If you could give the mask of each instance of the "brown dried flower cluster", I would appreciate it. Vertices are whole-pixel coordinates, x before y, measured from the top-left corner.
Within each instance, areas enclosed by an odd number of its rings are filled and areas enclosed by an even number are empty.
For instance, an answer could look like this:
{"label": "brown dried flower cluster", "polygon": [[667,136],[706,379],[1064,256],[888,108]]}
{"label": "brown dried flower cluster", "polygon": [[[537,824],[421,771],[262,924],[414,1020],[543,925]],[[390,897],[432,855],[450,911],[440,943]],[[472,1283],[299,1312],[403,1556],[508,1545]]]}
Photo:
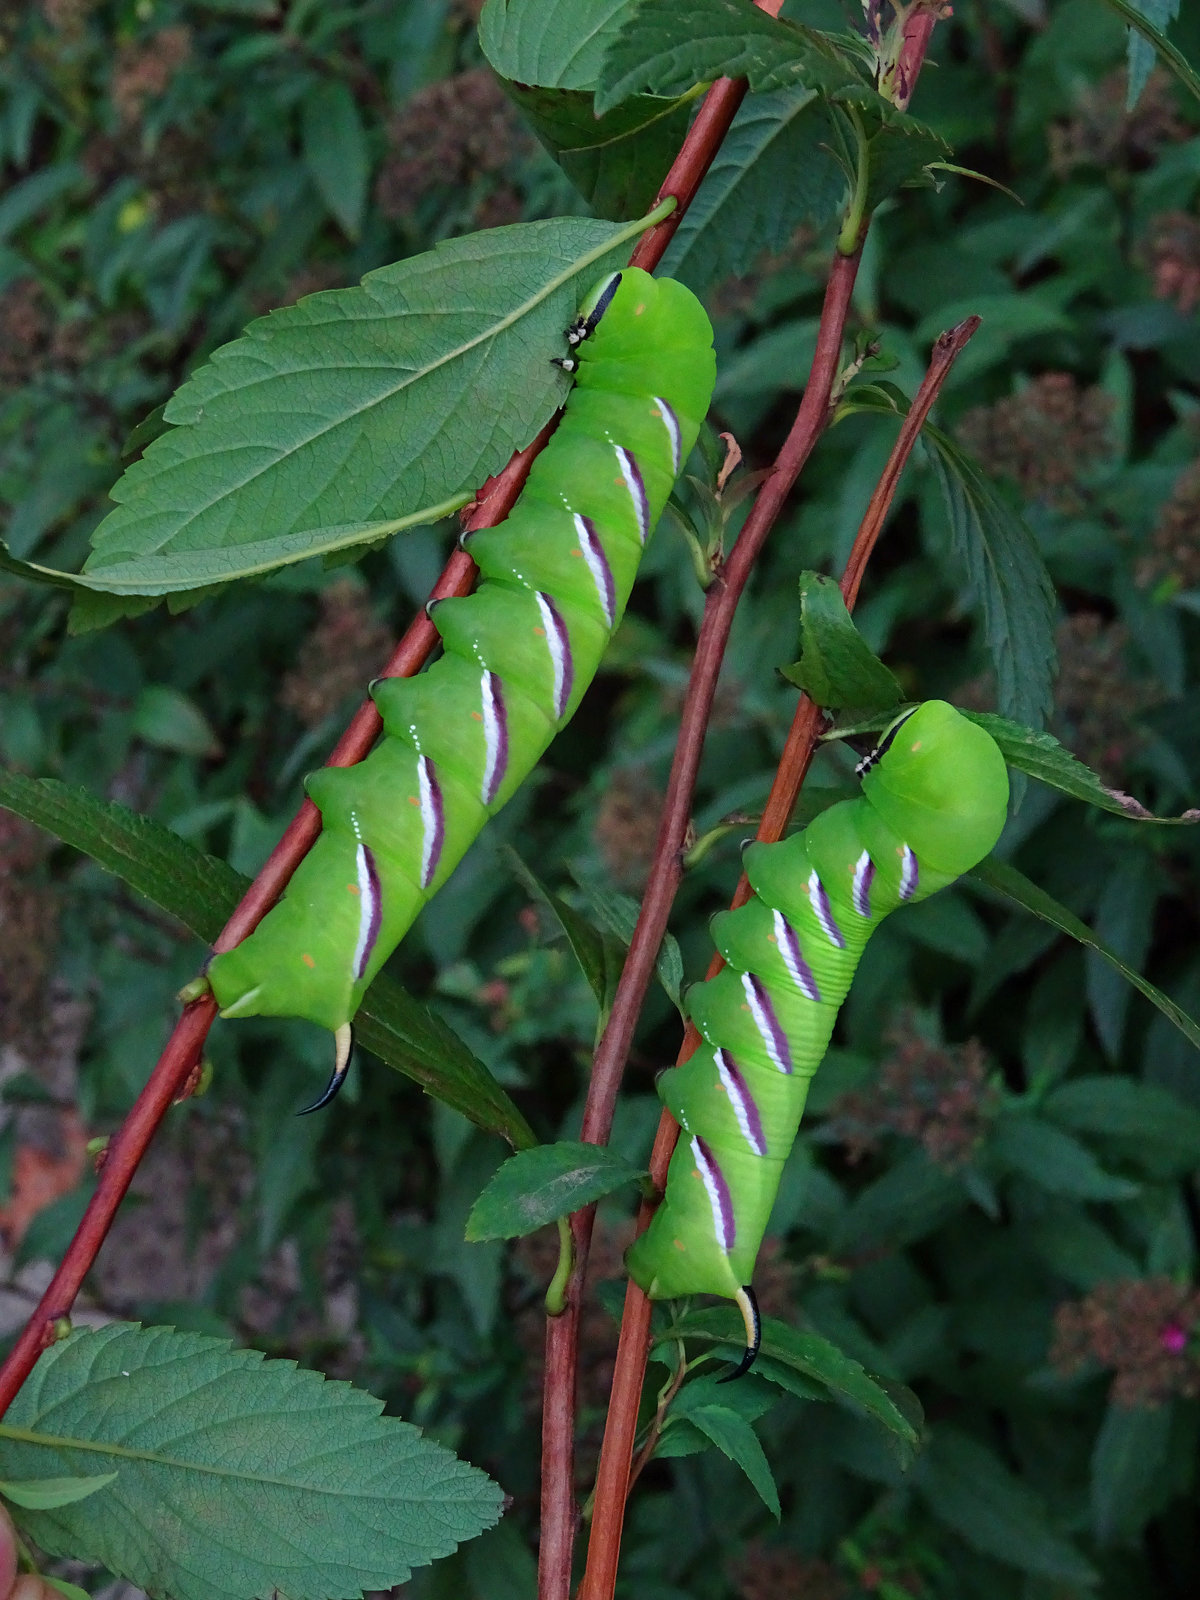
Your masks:
{"label": "brown dried flower cluster", "polygon": [[1099,82],[1082,87],[1077,95],[1075,115],[1049,129],[1050,159],[1053,172],[1062,179],[1079,166],[1140,168],[1149,165],[1161,145],[1188,139],[1192,131],[1180,114],[1173,81],[1165,71],[1152,72],[1134,109],[1126,110],[1127,72],[1120,68]]}
{"label": "brown dried flower cluster", "polygon": [[513,111],[491,72],[480,67],[437,82],[417,92],[393,120],[389,132],[390,151],[376,180],[376,202],[382,214],[393,219],[409,216],[425,196],[437,188],[465,189],[477,176],[500,173],[519,149],[519,131]]}
{"label": "brown dried flower cluster", "polygon": [[613,774],[598,808],[594,830],[596,842],[615,887],[626,890],[641,889],[653,860],[663,796],[642,769],[624,769]]}
{"label": "brown dried flower cluster", "polygon": [[308,727],[315,727],[342,706],[352,692],[366,684],[387,659],[391,640],[388,628],[372,613],[367,592],[359,583],[347,578],[334,583],[320,595],[321,617],[303,647],[299,664],[283,678],[279,701]]}
{"label": "brown dried flower cluster", "polygon": [[1151,536],[1150,549],[1137,567],[1137,580],[1144,588],[1166,582],[1175,591],[1200,588],[1200,462],[1196,462],[1182,472],[1160,513]]}
{"label": "brown dried flower cluster", "polygon": [[98,7],[99,0],[41,0],[41,11],[46,21],[54,32],[62,39],[69,40],[76,38],[82,30],[89,14]]}
{"label": "brown dried flower cluster", "polygon": [[1076,755],[1102,774],[1116,780],[1141,741],[1140,717],[1163,698],[1157,686],[1132,676],[1126,661],[1127,629],[1093,612],[1079,612],[1066,619],[1056,630],[1060,669],[1055,691],[1056,719]]}
{"label": "brown dried flower cluster", "polygon": [[850,1592],[843,1577],[833,1566],[821,1559],[806,1559],[786,1548],[753,1543],[748,1546],[735,1578],[739,1600],[849,1600]]}
{"label": "brown dried flower cluster", "polygon": [[146,39],[128,42],[120,47],[113,68],[110,93],[121,127],[130,128],[139,123],[148,103],[164,94],[175,75],[191,54],[191,32],[186,26],[172,25],[161,29]]}
{"label": "brown dried flower cluster", "polygon": [[52,320],[43,290],[35,280],[26,277],[12,284],[0,294],[0,390],[20,387],[36,369],[43,364],[50,347],[52,331]]}
{"label": "brown dried flower cluster", "polygon": [[998,1096],[982,1046],[974,1038],[961,1046],[938,1047],[916,1033],[911,1019],[905,1019],[887,1038],[894,1049],[871,1089],[849,1093],[834,1102],[825,1132],[843,1144],[852,1163],[877,1150],[886,1135],[898,1135],[919,1141],[932,1161],[949,1171],[964,1166],[981,1142],[998,1106]]}
{"label": "brown dried flower cluster", "polygon": [[962,445],[976,455],[987,472],[1013,481],[1027,500],[1041,500],[1068,513],[1080,506],[1079,482],[1111,452],[1112,398],[1098,387],[1082,387],[1070,373],[1054,372],[1039,376],[1022,391],[992,405],[970,410],[960,421],[957,432]]}
{"label": "brown dried flower cluster", "polygon": [[1115,1403],[1126,1408],[1158,1406],[1173,1397],[1200,1396],[1200,1290],[1159,1276],[1101,1284],[1084,1298],[1061,1303],[1055,1314],[1051,1363],[1067,1377],[1094,1363],[1115,1373],[1110,1395]]}
{"label": "brown dried flower cluster", "polygon": [[15,1043],[38,1037],[44,987],[55,938],[58,906],[50,886],[36,882],[33,875],[48,850],[44,834],[11,813],[0,809],[0,1042]]}
{"label": "brown dried flower cluster", "polygon": [[1200,218],[1182,211],[1161,213],[1152,220],[1146,245],[1155,298],[1172,303],[1181,314],[1190,315],[1200,303]]}
{"label": "brown dried flower cluster", "polygon": [[0,393],[16,390],[46,371],[56,371],[71,374],[118,349],[127,348],[143,335],[149,322],[145,311],[122,309],[99,321],[79,316],[56,318],[43,286],[31,278],[22,278],[0,293]]}

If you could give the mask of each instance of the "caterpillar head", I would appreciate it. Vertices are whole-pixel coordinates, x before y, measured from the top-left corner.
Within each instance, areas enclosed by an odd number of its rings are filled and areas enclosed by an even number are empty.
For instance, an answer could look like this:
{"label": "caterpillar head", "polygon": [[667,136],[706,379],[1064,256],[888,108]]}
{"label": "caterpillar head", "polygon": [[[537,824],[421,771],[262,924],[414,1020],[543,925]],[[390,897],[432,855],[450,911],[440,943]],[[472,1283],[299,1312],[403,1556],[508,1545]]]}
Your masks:
{"label": "caterpillar head", "polygon": [[998,840],[1006,818],[1009,788],[1005,761],[991,736],[944,701],[927,701],[894,723],[881,742],[879,758],[863,778],[863,793],[895,834],[939,872],[958,876],[982,859]]}

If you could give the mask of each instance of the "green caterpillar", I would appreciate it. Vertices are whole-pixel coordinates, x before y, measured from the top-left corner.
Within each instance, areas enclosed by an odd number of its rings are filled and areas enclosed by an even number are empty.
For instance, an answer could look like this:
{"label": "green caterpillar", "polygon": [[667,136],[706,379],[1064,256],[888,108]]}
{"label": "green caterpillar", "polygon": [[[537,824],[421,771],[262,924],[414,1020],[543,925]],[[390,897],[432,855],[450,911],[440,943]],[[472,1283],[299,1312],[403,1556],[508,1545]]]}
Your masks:
{"label": "green caterpillar", "polygon": [[307,792],[322,813],[322,832],[278,903],[243,944],[210,960],[207,975],[223,1016],[276,1015],[306,1017],[336,1034],[335,1062],[329,1086],[310,1110],[327,1103],[343,1082],[353,1044],[350,1021],[373,977],[489,818],[504,805],[578,706],[623,613],[645,545],[695,441],[716,381],[711,325],[701,305],[683,285],[630,268],[596,285],[566,336],[569,354],[557,362],[576,379],[562,420],[507,520],[463,539],[482,576],[476,592],[429,607],[444,647],[440,658],[416,678],[379,680],[370,689],[384,723],[384,737],[366,760],[351,769],[323,768],[306,779]]}
{"label": "green caterpillar", "polygon": [[943,701],[929,701],[896,720],[860,768],[864,793],[825,811],[804,832],[779,843],[751,845],[743,861],[754,894],[743,906],[713,918],[714,943],[728,965],[715,977],[688,990],[687,1011],[706,1042],[686,1063],[661,1074],[658,1092],[683,1132],[669,1166],[665,1195],[649,1227],[627,1253],[627,1270],[652,1299],[707,1293],[733,1299],[742,1311],[748,1345],[733,1378],[750,1368],[762,1335],[751,1278],[785,1162],[795,1139],[810,1081],[827,1049],[837,1015],[869,937],[883,918],[902,904],[918,902],[953,882],[990,852],[1003,829],[1009,797],[1006,764],[993,738]]}

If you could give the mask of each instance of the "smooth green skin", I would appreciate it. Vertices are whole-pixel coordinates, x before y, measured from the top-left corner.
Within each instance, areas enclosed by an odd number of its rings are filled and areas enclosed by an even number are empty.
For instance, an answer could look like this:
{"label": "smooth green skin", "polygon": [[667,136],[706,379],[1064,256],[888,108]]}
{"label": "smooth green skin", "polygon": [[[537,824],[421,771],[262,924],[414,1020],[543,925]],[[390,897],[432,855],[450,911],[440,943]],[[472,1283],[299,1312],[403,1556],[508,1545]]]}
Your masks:
{"label": "smooth green skin", "polygon": [[[734,1060],[760,1113],[767,1153],[754,1153],[717,1070],[715,1050],[703,1046],[683,1065],[660,1075],[659,1094],[683,1130],[670,1164],[664,1199],[647,1230],[626,1255],[630,1274],[652,1299],[704,1292],[731,1298],[749,1284],[785,1162],[794,1141],[811,1079],[825,1053],[835,1021],[866,943],[880,921],[899,906],[903,847],[907,844],[918,862],[919,884],[905,903],[916,903],[951,883],[990,853],[1004,827],[1009,789],[1004,759],[991,737],[944,702],[930,700],[900,724],[890,748],[864,777],[862,797],[832,806],[803,832],[779,843],[749,846],[743,861],[755,894],[744,906],[713,919],[714,942],[728,965],[712,979],[688,990],[687,1009],[708,1046],[723,1048]],[[790,1043],[792,1072],[787,1075],[774,1063],[748,1003],[742,973],[758,978]],[[696,1136],[708,1146],[729,1188],[736,1234],[728,1252],[718,1237],[716,1215],[691,1141]],[[788,970],[774,930],[776,909],[790,922],[819,991],[820,1003],[802,994]],[[815,867],[846,946],[834,947],[814,911],[808,884]],[[875,866],[867,918],[855,909],[852,892],[855,866],[865,848]]]}
{"label": "smooth green skin", "polygon": [[[562,420],[506,522],[470,536],[466,544],[482,575],[475,594],[430,608],[444,645],[444,654],[417,678],[382,680],[371,689],[384,721],[385,737],[365,761],[349,769],[324,768],[307,779],[307,791],[322,812],[322,833],[292,878],[284,897],[241,946],[213,958],[207,973],[223,1015],[298,1015],[334,1031],[350,1020],[371,980],[488,820],[512,795],[574,712],[624,611],[643,549],[635,503],[618,467],[615,444],[632,454],[644,480],[650,529],[656,524],[676,479],[669,435],[653,399],[664,398],[678,417],[682,463],[694,444],[716,381],[711,324],[696,298],[680,284],[628,268],[592,336],[579,346],[577,378]],[[499,676],[508,720],[508,770],[489,805],[482,798],[486,758],[480,667]],[[380,882],[381,925],[362,977],[353,971],[362,918],[355,821],[375,860]],[[444,834],[437,869],[427,887],[420,884],[424,833],[419,790],[418,752],[434,765],[443,798]],[[534,590],[550,594],[569,636],[574,685],[561,717],[555,714],[553,667]],[[611,570],[616,608],[611,627],[565,502],[592,521]],[[607,277],[583,304],[589,310]]]}

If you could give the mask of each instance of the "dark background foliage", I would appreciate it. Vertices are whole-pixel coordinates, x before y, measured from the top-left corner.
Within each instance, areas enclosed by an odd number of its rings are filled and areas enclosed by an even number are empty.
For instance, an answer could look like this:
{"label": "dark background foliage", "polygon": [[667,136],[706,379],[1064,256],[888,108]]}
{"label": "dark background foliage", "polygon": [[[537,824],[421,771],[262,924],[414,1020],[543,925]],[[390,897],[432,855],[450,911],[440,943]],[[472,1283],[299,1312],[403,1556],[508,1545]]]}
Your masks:
{"label": "dark background foliage", "polygon": [[[961,887],[884,928],[868,951],[784,1182],[762,1292],[773,1315],[806,1319],[875,1371],[916,1389],[930,1423],[927,1448],[905,1474],[872,1424],[825,1404],[787,1398],[758,1423],[784,1502],[777,1527],[734,1467],[713,1452],[650,1466],[633,1501],[624,1583],[639,1599],[856,1600],[868,1595],[1050,1600],[1194,1595],[1200,1578],[1194,1505],[1200,1357],[1196,1272],[1200,1067],[1190,1046],[1093,957]],[[349,0],[344,6],[46,0],[0,12],[0,502],[14,554],[75,569],[141,423],[201,360],[256,315],[468,230],[587,208],[527,131],[480,57],[471,0]],[[913,110],[1019,199],[961,178],[890,201],[873,226],[851,321],[876,335],[911,393],[934,335],[971,311],[986,319],[944,393],[938,419],[994,473],[1034,527],[1062,607],[1053,729],[1112,783],[1167,813],[1200,797],[1200,720],[1194,688],[1200,606],[1200,116],[1160,71],[1127,111],[1124,29],[1092,0],[966,0],[938,30]],[[94,1276],[97,1308],[236,1337],[355,1379],[498,1478],[516,1500],[503,1528],[408,1586],[413,1596],[531,1594],[527,1539],[536,1512],[540,1291],[555,1257],[548,1233],[512,1249],[462,1243],[462,1221],[502,1149],[371,1061],[323,1120],[289,1116],[321,1082],[326,1041],[300,1025],[256,1020],[212,1035],[213,1089],[175,1114]],[[257,869],[394,635],[428,593],[444,551],[420,529],[342,570],[297,569],[190,609],[68,637],[62,598],[0,579],[0,754],[10,766],[79,783],[152,815],[244,871]],[[551,883],[641,889],[701,600],[682,539],[664,526],[626,622],[583,712],[406,941],[395,964],[487,1061],[544,1138],[573,1137],[596,1019],[586,984],[497,852],[511,844]],[[130,1104],[172,1021],[174,993],[203,959],[197,944],[102,873],[0,811],[0,1036],[10,1327],[68,1236],[87,1190],[86,1136],[110,1128]],[[772,667],[795,658],[796,572],[840,565],[894,433],[878,417],[852,416],[824,438],[740,612],[706,751],[696,826],[761,805],[795,701]],[[1017,863],[1188,1008],[1200,1005],[1198,848],[1188,829],[1138,829],[1031,787],[1010,836]],[[987,709],[995,686],[954,565],[935,476],[917,462],[870,573],[857,621],[911,693]],[[772,459],[809,357],[832,233],[805,226],[743,276],[708,284],[722,368],[714,415],[756,467]],[[645,1015],[614,1142],[640,1162],[657,1114],[652,1075],[677,1049],[676,1015],[659,994]],[[673,921],[691,976],[707,963],[706,916],[726,900],[737,869],[736,834],[688,878]],[[615,1333],[603,1290],[585,1322],[583,1484],[589,1477]],[[599,1278],[619,1279],[624,1224],[617,1208],[601,1214]],[[812,791],[848,777],[847,756],[820,759]],[[1200,14],[1174,30],[1185,54],[1200,57]],[[814,3],[796,14],[837,25],[837,7]]]}

